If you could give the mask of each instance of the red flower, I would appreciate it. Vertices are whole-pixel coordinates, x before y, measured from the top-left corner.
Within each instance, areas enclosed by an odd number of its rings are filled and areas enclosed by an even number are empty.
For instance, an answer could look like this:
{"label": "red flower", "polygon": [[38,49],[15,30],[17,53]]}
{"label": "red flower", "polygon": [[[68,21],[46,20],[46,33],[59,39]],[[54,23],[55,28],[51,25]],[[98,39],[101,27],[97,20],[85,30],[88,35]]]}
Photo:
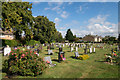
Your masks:
{"label": "red flower", "polygon": [[16,58],[18,57],[16,56],[15,56]]}
{"label": "red flower", "polygon": [[36,52],[33,53],[36,54]]}
{"label": "red flower", "polygon": [[38,72],[37,73],[38,75]]}
{"label": "red flower", "polygon": [[29,52],[32,53],[32,51]]}
{"label": "red flower", "polygon": [[50,63],[48,60],[47,63]]}
{"label": "red flower", "polygon": [[22,57],[25,57],[25,54],[22,54]]}

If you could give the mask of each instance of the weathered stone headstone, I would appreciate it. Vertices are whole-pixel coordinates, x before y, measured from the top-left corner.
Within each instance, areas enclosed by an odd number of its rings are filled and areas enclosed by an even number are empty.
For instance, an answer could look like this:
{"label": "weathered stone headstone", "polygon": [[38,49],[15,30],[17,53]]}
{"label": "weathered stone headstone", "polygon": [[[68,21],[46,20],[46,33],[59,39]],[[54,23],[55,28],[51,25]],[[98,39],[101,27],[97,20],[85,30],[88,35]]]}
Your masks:
{"label": "weathered stone headstone", "polygon": [[27,49],[30,49],[30,46],[27,46]]}
{"label": "weathered stone headstone", "polygon": [[79,56],[78,52],[73,53],[75,54],[75,58],[79,57]]}
{"label": "weathered stone headstone", "polygon": [[86,46],[84,50],[84,53],[87,54],[87,45],[88,47],[87,43]]}
{"label": "weathered stone headstone", "polygon": [[73,51],[73,47],[71,47],[70,49],[71,53]]}
{"label": "weathered stone headstone", "polygon": [[78,51],[78,47],[75,47],[75,50]]}
{"label": "weathered stone headstone", "polygon": [[95,53],[95,48],[93,48],[93,52]]}
{"label": "weathered stone headstone", "polygon": [[48,50],[48,55],[52,55],[53,53],[53,51],[52,50]]}
{"label": "weathered stone headstone", "polygon": [[4,48],[4,56],[8,55],[11,51],[11,48],[7,45],[8,46]]}
{"label": "weathered stone headstone", "polygon": [[92,48],[89,48],[89,52],[92,53]]}
{"label": "weathered stone headstone", "polygon": [[49,55],[48,57],[44,57],[44,61],[46,61],[48,63],[52,64],[51,57]]}

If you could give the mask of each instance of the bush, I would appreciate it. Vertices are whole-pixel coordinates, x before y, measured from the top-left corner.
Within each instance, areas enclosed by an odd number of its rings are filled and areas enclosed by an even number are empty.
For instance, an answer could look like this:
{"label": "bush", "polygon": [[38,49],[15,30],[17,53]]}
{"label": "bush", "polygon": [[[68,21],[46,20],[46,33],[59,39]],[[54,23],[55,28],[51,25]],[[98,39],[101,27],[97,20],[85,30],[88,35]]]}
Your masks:
{"label": "bush", "polygon": [[9,46],[11,47],[16,46],[20,43],[16,40],[2,40],[2,46],[10,45]]}
{"label": "bush", "polygon": [[35,40],[31,40],[27,42],[26,41],[26,45],[32,45],[32,46],[36,44],[40,44],[40,42]]}
{"label": "bush", "polygon": [[81,60],[85,60],[89,58],[89,56],[87,55],[80,55],[78,58]]}
{"label": "bush", "polygon": [[31,50],[23,50],[18,49],[14,50],[10,52],[8,60],[5,60],[3,65],[3,69],[6,70],[9,75],[18,74],[16,75],[31,76],[36,76],[42,73],[43,71],[46,67],[45,63],[42,58],[39,58],[37,54]]}

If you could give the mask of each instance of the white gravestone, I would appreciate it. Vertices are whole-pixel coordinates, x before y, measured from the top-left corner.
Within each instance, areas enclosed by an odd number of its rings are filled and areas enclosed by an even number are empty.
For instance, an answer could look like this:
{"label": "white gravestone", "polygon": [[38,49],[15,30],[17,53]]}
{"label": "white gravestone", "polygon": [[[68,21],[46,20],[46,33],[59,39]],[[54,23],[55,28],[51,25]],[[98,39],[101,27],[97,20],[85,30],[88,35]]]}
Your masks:
{"label": "white gravestone", "polygon": [[11,48],[7,45],[8,46],[4,48],[4,56],[8,55],[11,51]]}
{"label": "white gravestone", "polygon": [[71,47],[71,53],[73,51],[73,47]]}
{"label": "white gravestone", "polygon": [[90,50],[90,53],[92,53],[92,48],[88,49]]}
{"label": "white gravestone", "polygon": [[75,50],[78,51],[78,47],[76,47]]}
{"label": "white gravestone", "polygon": [[93,52],[95,52],[95,48],[93,48]]}
{"label": "white gravestone", "polygon": [[63,43],[63,48],[65,46]]}
{"label": "white gravestone", "polygon": [[30,46],[27,46],[27,49],[30,49]]}

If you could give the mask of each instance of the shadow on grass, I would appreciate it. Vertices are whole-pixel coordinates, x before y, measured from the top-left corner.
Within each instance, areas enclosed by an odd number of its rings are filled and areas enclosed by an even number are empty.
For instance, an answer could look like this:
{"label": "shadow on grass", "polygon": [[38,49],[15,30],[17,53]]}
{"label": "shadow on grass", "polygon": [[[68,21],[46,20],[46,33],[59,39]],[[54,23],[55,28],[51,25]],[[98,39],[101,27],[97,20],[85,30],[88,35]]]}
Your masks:
{"label": "shadow on grass", "polygon": [[103,60],[101,60],[97,61],[99,60],[95,60],[95,62],[107,62]]}
{"label": "shadow on grass", "polygon": [[48,50],[44,50],[47,52],[48,52]]}
{"label": "shadow on grass", "polygon": [[72,51],[68,51],[66,52],[70,52]]}
{"label": "shadow on grass", "polygon": [[70,56],[71,58],[76,59],[75,56]]}
{"label": "shadow on grass", "polygon": [[52,59],[52,61],[59,62],[58,59]]}

